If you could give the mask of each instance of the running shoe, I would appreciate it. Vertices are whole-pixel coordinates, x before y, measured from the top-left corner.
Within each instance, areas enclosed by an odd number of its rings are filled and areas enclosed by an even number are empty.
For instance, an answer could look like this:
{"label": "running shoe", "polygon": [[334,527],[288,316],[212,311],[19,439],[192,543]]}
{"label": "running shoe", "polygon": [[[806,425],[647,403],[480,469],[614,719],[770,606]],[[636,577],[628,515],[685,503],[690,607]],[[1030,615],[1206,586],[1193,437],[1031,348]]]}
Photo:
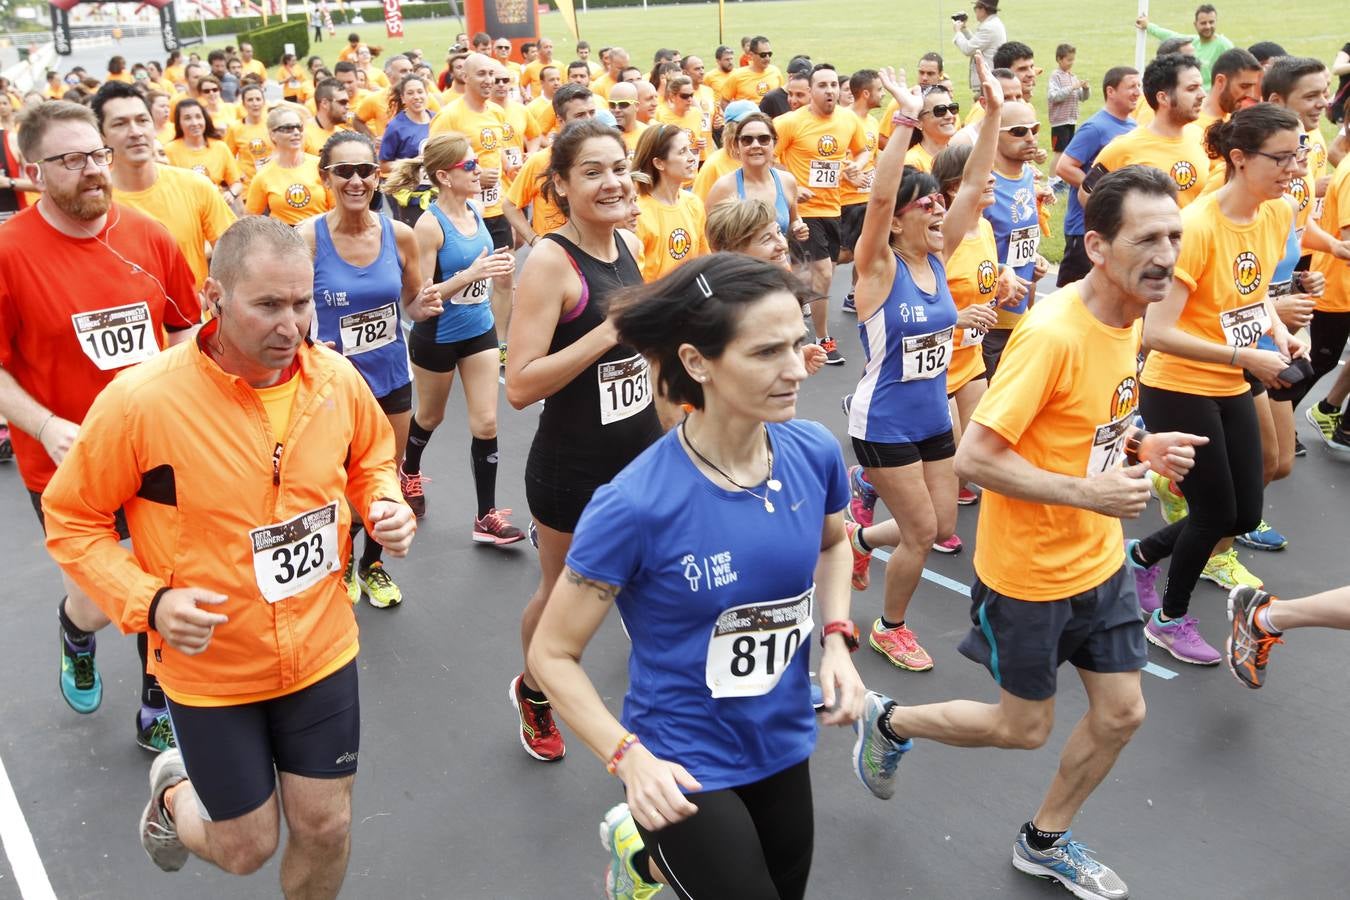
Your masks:
{"label": "running shoe", "polygon": [[849,517],[860,526],[866,528],[874,524],[874,510],[878,497],[876,490],[866,479],[863,468],[857,464],[849,468],[849,481],[851,493],[851,499],[848,509]]}
{"label": "running shoe", "polygon": [[1232,674],[1248,688],[1258,689],[1263,686],[1269,653],[1273,645],[1284,643],[1281,638],[1266,631],[1257,623],[1256,615],[1276,598],[1263,591],[1247,587],[1239,587],[1230,592],[1227,607],[1231,630],[1225,646],[1225,658]]}
{"label": "running shoe", "polygon": [[1212,556],[1205,565],[1200,577],[1213,583],[1228,591],[1239,586],[1247,586],[1259,589],[1264,587],[1263,582],[1246,568],[1239,560],[1236,550],[1230,547],[1227,551]]}
{"label": "running shoe", "polygon": [[149,857],[162,871],[171,872],[180,870],[186,862],[189,854],[187,849],[179,839],[175,824],[163,808],[163,795],[172,786],[187,779],[187,775],[180,751],[175,748],[158,754],[151,766],[149,773],[150,798],[140,818],[140,833],[142,846]]}
{"label": "running shoe", "polygon": [[880,732],[878,723],[890,700],[881,694],[869,691],[865,694],[863,714],[853,725],[856,736],[852,754],[854,771],[860,782],[878,799],[889,799],[894,796],[896,771],[902,755],[913,748],[913,741],[908,739],[898,745]]}
{"label": "running shoe", "polygon": [[933,543],[932,546],[933,551],[948,555],[960,553],[964,546],[962,540],[957,534],[953,533],[950,537],[943,541]]}
{"label": "running shoe", "polygon": [[1156,587],[1160,576],[1160,568],[1157,564],[1145,567],[1136,562],[1133,553],[1139,541],[1131,540],[1126,543],[1126,559],[1127,567],[1133,575],[1142,618],[1147,618],[1162,607],[1162,603]]}
{"label": "running shoe", "polygon": [[904,625],[891,629],[884,629],[879,617],[874,623],[869,635],[869,643],[872,648],[887,658],[893,665],[906,670],[916,672],[930,671],[933,667],[932,657],[918,643],[913,631]]}
{"label": "running shoe", "polygon": [[360,603],[362,592],[361,585],[357,578],[356,573],[355,560],[354,556],[349,556],[344,573],[344,586],[346,589],[349,601],[354,606]]}
{"label": "running shoe", "polygon": [[509,522],[508,517],[512,514],[512,509],[491,509],[483,518],[474,520],[472,540],[477,543],[493,544],[499,546],[512,544],[524,540],[526,536],[523,531]]}
{"label": "running shoe", "polygon": [[1159,612],[1154,612],[1145,625],[1145,637],[1151,643],[1167,651],[1177,660],[1196,665],[1217,665],[1223,656],[1201,637],[1197,629],[1197,620],[1189,615],[1163,623]]}
{"label": "running shoe", "polygon": [[523,676],[518,675],[511,682],[507,694],[518,717],[520,741],[526,752],[536,759],[547,762],[561,760],[565,754],[565,746],[562,737],[553,720],[551,707],[547,702],[537,703],[524,698],[520,692]]}
{"label": "running shoe", "polygon": [[1339,427],[1327,443],[1328,449],[1334,453],[1346,457],[1350,457],[1350,432],[1347,432],[1343,427]]}
{"label": "running shoe", "polygon": [[537,525],[532,518],[528,526],[528,537],[532,547],[537,550],[539,546]]}
{"label": "running shoe", "polygon": [[1168,524],[1172,524],[1185,517],[1188,513],[1187,503],[1184,497],[1175,491],[1170,480],[1150,470],[1149,477],[1153,492],[1160,502],[1160,508],[1163,519]]}
{"label": "running shoe", "polygon": [[1129,895],[1127,886],[1113,870],[1089,856],[1090,848],[1072,839],[1072,831],[1067,832],[1047,851],[1039,851],[1028,844],[1026,832],[1022,830],[1014,844],[1012,858],[1013,866],[1019,871],[1049,880],[1057,881],[1075,896],[1087,900],[1125,900]]}
{"label": "running shoe", "polygon": [[1286,538],[1262,520],[1255,530],[1235,537],[1235,542],[1252,549],[1270,551],[1276,551],[1284,549],[1288,543]]}
{"label": "running shoe", "polygon": [[504,341],[499,344],[499,365],[501,368],[505,368],[507,363],[507,345]]}
{"label": "running shoe", "polygon": [[841,397],[841,406],[846,416],[846,417],[851,415],[851,403],[854,395],[851,393]]}
{"label": "running shoe", "polygon": [[854,291],[850,290],[843,299],[841,306],[842,312],[857,316]]}
{"label": "running shoe", "polygon": [[432,480],[421,473],[409,474],[400,469],[399,474],[400,487],[403,498],[414,513],[415,517],[420,519],[426,516],[427,503],[424,492],[424,485]]}
{"label": "running shoe", "polygon": [[61,645],[61,667],[59,683],[63,698],[74,711],[81,714],[88,714],[97,710],[101,703],[103,688],[102,681],[96,665],[96,639],[92,634],[86,646],[82,647],[71,643],[66,637],[63,627],[58,626],[59,638]]}
{"label": "running shoe", "polygon": [[384,568],[382,561],[376,561],[369,567],[361,571],[359,577],[360,590],[364,591],[371,605],[377,608],[383,609],[400,604],[402,600],[401,591]]}
{"label": "running shoe", "polygon": [[155,713],[147,726],[142,727],[143,718],[140,710],[136,712],[137,745],[143,749],[155,753],[176,748],[176,738],[172,728],[167,709],[163,710],[148,710]]}
{"label": "running shoe", "polygon": [[1306,457],[1307,453],[1306,447],[1298,436],[1295,434],[1294,451],[1293,455],[1296,457]]}
{"label": "running shoe", "polygon": [[1340,424],[1342,413],[1338,410],[1332,413],[1326,413],[1321,411],[1318,403],[1314,403],[1305,410],[1305,418],[1317,431],[1322,440],[1330,445],[1334,434]]}
{"label": "running shoe", "polygon": [[619,803],[607,812],[599,827],[599,836],[603,847],[610,855],[610,862],[605,878],[605,892],[607,900],[645,900],[660,894],[663,886],[659,884],[649,884],[632,865],[632,858],[645,847],[626,803]]}
{"label": "running shoe", "polygon": [[0,424],[0,463],[7,463],[12,461],[13,457],[13,452],[10,434],[10,430],[7,424]]}
{"label": "running shoe", "polygon": [[864,553],[857,547],[855,534],[863,526],[845,519],[846,534],[853,557],[853,566],[851,583],[854,590],[865,591],[870,583],[870,566],[872,559],[871,552]]}
{"label": "running shoe", "polygon": [[967,487],[962,486],[958,491],[957,502],[958,506],[968,506],[975,505],[980,500],[980,495],[976,492]]}
{"label": "running shoe", "polygon": [[820,347],[826,351],[826,365],[843,365],[846,361],[839,351],[835,340],[831,336],[826,336],[818,341]]}

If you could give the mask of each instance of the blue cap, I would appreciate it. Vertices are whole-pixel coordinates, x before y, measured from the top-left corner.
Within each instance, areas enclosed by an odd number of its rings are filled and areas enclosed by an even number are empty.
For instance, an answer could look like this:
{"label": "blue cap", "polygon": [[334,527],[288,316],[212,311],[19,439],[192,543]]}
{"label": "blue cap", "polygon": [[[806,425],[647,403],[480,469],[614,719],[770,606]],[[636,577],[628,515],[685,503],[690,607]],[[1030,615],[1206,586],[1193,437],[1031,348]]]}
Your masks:
{"label": "blue cap", "polygon": [[737,100],[728,104],[724,111],[724,117],[727,122],[736,122],[743,118],[751,113],[759,111],[758,105],[751,101],[747,100]]}
{"label": "blue cap", "polygon": [[617,121],[609,109],[598,109],[594,118],[606,125],[612,127],[617,127]]}

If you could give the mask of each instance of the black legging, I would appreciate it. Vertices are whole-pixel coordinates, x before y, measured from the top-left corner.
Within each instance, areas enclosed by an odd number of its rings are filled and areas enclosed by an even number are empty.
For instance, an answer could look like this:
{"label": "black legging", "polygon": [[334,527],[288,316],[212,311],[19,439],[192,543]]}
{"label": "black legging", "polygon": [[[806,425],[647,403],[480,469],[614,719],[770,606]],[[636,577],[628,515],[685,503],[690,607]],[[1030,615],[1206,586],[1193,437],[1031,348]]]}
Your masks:
{"label": "black legging", "polygon": [[1314,373],[1312,378],[1306,379],[1293,387],[1294,393],[1289,397],[1297,407],[1320,378],[1336,369],[1350,336],[1350,312],[1326,312],[1318,310],[1314,312],[1309,328],[1310,347],[1309,354]]}
{"label": "black legging", "polygon": [[750,785],[687,795],[699,811],[686,820],[652,833],[637,826],[649,856],[666,877],[669,889],[681,900],[692,898],[732,897],[742,900],[801,900],[805,895],[813,848],[813,809],[808,760]]}
{"label": "black legging", "polygon": [[1178,485],[1188,504],[1189,515],[1143,539],[1139,553],[1151,564],[1172,556],[1163,601],[1163,614],[1170,619],[1186,615],[1192,592],[1217,543],[1223,539],[1254,530],[1261,521],[1264,485],[1262,449],[1258,422],[1250,392],[1230,397],[1207,397],[1143,386],[1140,393],[1140,409],[1148,429],[1153,432],[1179,431],[1209,437],[1209,443],[1196,448],[1195,466]]}

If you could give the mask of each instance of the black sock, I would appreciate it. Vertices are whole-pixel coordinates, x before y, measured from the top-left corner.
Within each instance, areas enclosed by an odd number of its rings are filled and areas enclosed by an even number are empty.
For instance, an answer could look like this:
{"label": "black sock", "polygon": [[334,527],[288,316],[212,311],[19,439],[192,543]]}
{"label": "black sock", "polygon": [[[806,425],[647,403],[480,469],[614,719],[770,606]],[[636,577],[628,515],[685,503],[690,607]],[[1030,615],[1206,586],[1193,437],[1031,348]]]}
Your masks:
{"label": "black sock", "polygon": [[376,540],[367,533],[365,539],[364,547],[359,564],[359,571],[363,572],[368,569],[375,563],[381,561],[382,547]]}
{"label": "black sock", "polygon": [[471,463],[477,498],[478,507],[477,518],[482,519],[491,509],[495,508],[495,486],[498,463],[498,442],[495,436],[489,439],[471,438]]}
{"label": "black sock", "polygon": [[68,598],[63,597],[58,606],[58,615],[65,637],[70,643],[82,646],[87,644],[93,636],[93,632],[88,632],[78,628],[69,618],[66,612],[66,603]]}
{"label": "black sock", "polygon": [[880,619],[883,629],[889,630],[904,626],[904,621],[903,619],[898,622],[891,622],[883,617]]}
{"label": "black sock", "polygon": [[548,698],[544,693],[532,689],[527,686],[522,678],[519,682],[519,692],[522,698],[535,703],[542,704],[548,702]]}
{"label": "black sock", "polygon": [[141,703],[143,707],[159,710],[166,708],[166,701],[162,690],[156,677],[148,672],[148,635],[143,632],[137,635],[138,651],[141,663],[142,682],[141,691]]}
{"label": "black sock", "polygon": [[409,474],[415,474],[420,472],[422,454],[432,435],[432,431],[420,426],[414,414],[411,420],[408,440],[402,467],[403,472]]}
{"label": "black sock", "polygon": [[864,533],[866,528],[860,527],[855,530],[855,539],[859,548],[865,552],[870,552],[874,549],[865,539]]}
{"label": "black sock", "polygon": [[648,851],[644,847],[635,852],[629,860],[634,871],[644,884],[652,884],[650,872]]}
{"label": "black sock", "polygon": [[881,734],[889,740],[896,744],[900,744],[905,742],[906,738],[897,735],[893,730],[889,721],[890,715],[897,704],[892,700],[887,702],[882,714],[877,720],[877,727]]}
{"label": "black sock", "polygon": [[1317,403],[1318,411],[1326,415],[1333,415],[1339,411],[1339,408],[1331,404],[1325,399],[1323,399]]}
{"label": "black sock", "polygon": [[1030,820],[1023,827],[1023,831],[1026,835],[1028,843],[1035,849],[1042,852],[1049,850],[1066,832],[1062,831],[1056,832],[1041,831]]}
{"label": "black sock", "polygon": [[1143,557],[1141,543],[1135,543],[1132,548],[1130,554],[1133,561],[1140,566],[1148,569],[1152,564]]}

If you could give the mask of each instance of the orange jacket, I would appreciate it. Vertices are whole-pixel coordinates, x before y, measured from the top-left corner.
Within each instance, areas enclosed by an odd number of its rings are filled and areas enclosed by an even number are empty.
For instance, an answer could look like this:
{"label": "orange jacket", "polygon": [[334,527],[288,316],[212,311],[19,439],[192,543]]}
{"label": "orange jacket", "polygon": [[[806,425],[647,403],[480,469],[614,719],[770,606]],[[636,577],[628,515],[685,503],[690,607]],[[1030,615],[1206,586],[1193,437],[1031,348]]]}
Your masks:
{"label": "orange jacket", "polygon": [[[343,583],[344,562],[350,552],[350,512],[344,496],[364,515],[375,499],[400,500],[392,430],[362,377],[347,360],[325,347],[306,343],[299,351],[298,387],[288,434],[276,439],[258,394],[240,379],[223,371],[200,347],[219,324],[212,321],[198,337],[120,374],[96,399],[71,450],[43,495],[49,553],[125,633],[147,631],[150,605],[162,589],[193,586],[229,597],[211,610],[228,616],[204,653],[190,657],[169,647],[157,632],[150,630],[151,670],[171,692],[217,697],[275,691],[280,695],[353,648],[357,638],[356,620]],[[292,519],[335,503],[337,553],[323,553],[324,575],[306,589],[273,603],[265,600],[255,570],[253,530]],[[124,506],[133,550],[118,545],[112,515]]]}

